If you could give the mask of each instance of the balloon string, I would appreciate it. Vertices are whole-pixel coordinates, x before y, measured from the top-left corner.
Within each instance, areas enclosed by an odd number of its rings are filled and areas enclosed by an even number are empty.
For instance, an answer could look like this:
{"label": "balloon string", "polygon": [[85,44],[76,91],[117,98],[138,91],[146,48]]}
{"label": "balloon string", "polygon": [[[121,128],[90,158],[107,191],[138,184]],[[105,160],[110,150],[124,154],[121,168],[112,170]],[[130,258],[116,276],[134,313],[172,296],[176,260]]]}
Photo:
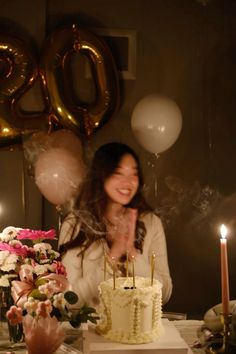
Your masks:
{"label": "balloon string", "polygon": [[84,116],[83,114],[84,125],[87,137],[90,137],[93,131],[93,125],[90,117],[87,110],[85,108],[84,111]]}
{"label": "balloon string", "polygon": [[[155,176],[154,187],[154,195],[156,199],[158,196],[158,183],[160,172],[160,162],[159,165],[159,169],[158,168],[157,163],[159,160],[160,154],[156,153],[154,153],[155,158],[154,158],[155,160],[153,164]],[[159,171],[158,173],[158,169]]]}
{"label": "balloon string", "polygon": [[158,188],[157,190],[158,186],[157,176],[155,176],[154,189],[154,194],[156,199],[157,197],[157,192]]}

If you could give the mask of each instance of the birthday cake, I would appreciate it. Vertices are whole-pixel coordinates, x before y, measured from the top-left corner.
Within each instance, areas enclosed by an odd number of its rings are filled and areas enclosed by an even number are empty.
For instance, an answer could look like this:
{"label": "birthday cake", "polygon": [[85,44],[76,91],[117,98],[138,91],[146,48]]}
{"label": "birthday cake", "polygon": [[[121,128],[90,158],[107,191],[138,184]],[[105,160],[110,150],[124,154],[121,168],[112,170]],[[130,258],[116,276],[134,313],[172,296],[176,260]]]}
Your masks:
{"label": "birthday cake", "polygon": [[120,277],[115,279],[114,285],[114,279],[110,279],[101,283],[99,287],[100,301],[100,320],[96,328],[97,332],[103,336],[113,341],[124,343],[136,344],[152,342],[156,339],[163,333],[163,329],[161,321],[162,309],[162,284],[157,280],[153,278],[153,285],[150,278],[135,277],[135,287],[133,277]]}

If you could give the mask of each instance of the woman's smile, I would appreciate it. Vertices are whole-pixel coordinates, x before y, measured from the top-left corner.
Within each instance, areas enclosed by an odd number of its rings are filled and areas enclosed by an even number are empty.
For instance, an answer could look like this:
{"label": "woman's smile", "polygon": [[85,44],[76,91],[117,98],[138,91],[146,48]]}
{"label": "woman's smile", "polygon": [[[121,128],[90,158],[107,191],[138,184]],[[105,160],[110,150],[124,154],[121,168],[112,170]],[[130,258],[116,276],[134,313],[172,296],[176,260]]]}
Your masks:
{"label": "woman's smile", "polygon": [[139,185],[139,178],[137,172],[137,165],[135,160],[132,155],[126,153],[121,160],[117,168],[111,176],[107,178],[104,184],[104,189],[107,195],[111,202],[120,204],[125,205],[129,203],[132,199],[136,193]]}

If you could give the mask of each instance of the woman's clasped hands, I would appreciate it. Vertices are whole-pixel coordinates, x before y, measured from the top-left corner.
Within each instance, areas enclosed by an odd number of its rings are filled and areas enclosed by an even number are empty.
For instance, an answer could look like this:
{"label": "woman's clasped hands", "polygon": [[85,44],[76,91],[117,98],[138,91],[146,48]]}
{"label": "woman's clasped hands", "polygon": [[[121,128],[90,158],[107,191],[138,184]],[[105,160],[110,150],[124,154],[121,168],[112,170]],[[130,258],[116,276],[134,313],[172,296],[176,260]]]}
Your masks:
{"label": "woman's clasped hands", "polygon": [[121,256],[128,254],[129,258],[136,257],[137,251],[134,244],[135,240],[135,233],[137,217],[138,214],[136,209],[129,208],[125,208],[124,212],[120,215],[115,217],[110,221],[110,225],[108,228],[108,239],[111,243],[111,247],[109,253],[109,255],[112,259],[119,260]]}

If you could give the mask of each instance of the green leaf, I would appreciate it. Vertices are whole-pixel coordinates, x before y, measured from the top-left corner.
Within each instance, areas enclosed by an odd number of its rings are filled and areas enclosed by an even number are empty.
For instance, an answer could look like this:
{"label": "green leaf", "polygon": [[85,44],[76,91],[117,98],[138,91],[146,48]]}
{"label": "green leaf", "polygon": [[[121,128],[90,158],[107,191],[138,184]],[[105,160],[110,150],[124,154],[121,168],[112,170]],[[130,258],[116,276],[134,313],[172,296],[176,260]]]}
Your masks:
{"label": "green leaf", "polygon": [[40,293],[38,289],[33,289],[28,296],[29,297],[33,297],[33,298],[38,300],[43,301],[47,300],[47,296],[44,294]]}
{"label": "green leaf", "polygon": [[97,322],[98,319],[99,321],[99,317],[97,316],[92,316],[88,317],[88,320],[93,323],[96,324]]}
{"label": "green leaf", "polygon": [[76,321],[72,320],[68,322],[70,323],[72,327],[76,328],[80,327],[81,323],[81,322]]}
{"label": "green leaf", "polygon": [[35,285],[38,289],[38,287],[47,283],[47,280],[43,279],[39,279],[35,281]]}
{"label": "green leaf", "polygon": [[85,304],[76,312],[73,312],[70,320],[69,321],[72,326],[76,328],[80,326],[82,324],[80,323],[85,323],[89,321],[95,324],[99,318],[98,316],[92,315],[96,313],[96,310],[93,308]]}
{"label": "green leaf", "polygon": [[84,314],[87,314],[96,313],[96,310],[93,308],[86,305],[85,304],[82,308],[81,306],[80,312]]}
{"label": "green leaf", "polygon": [[53,308],[53,309],[51,313],[51,316],[55,316],[58,320],[62,320],[61,319],[63,315],[59,309],[54,307]]}

